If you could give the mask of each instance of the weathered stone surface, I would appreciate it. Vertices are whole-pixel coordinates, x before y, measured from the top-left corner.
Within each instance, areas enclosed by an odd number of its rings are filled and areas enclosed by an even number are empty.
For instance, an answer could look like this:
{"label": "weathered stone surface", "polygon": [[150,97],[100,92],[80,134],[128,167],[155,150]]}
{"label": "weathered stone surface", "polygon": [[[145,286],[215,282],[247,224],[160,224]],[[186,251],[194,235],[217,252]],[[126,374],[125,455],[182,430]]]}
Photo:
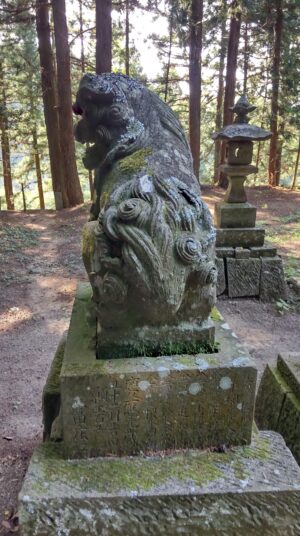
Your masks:
{"label": "weathered stone surface", "polygon": [[248,259],[250,256],[250,250],[246,248],[238,247],[236,248],[235,249],[235,258],[240,259]]}
{"label": "weathered stone surface", "polygon": [[277,368],[267,366],[262,378],[258,391],[256,403],[255,417],[258,427],[262,429],[266,428],[274,430],[282,434],[288,446],[297,460],[300,464],[300,384],[300,354],[285,354],[278,357]]}
{"label": "weathered stone surface", "polygon": [[86,320],[86,312],[89,301],[88,287],[83,284],[75,301],[66,346],[61,376],[61,391],[64,449],[67,457],[85,457],[110,454],[130,454],[145,450],[157,450],[173,448],[199,448],[224,444],[244,444],[250,442],[252,425],[256,378],[256,370],[247,352],[232,333],[228,325],[221,320],[216,322],[218,326],[216,337],[219,344],[219,352],[190,355],[166,355],[158,357],[149,357],[97,360],[95,353],[95,327]]}
{"label": "weathered stone surface", "polygon": [[62,458],[60,445],[45,444],[36,450],[29,467],[20,496],[20,520],[23,536],[120,536],[126,535],[137,536],[156,535],[173,536],[177,534],[188,536],[202,534],[210,536],[221,534],[225,536],[255,535],[274,536],[298,536],[300,529],[299,504],[300,500],[300,469],[279,435],[271,432],[263,432],[255,437],[251,447],[240,447],[221,453],[190,451],[169,456],[121,458],[102,458],[72,462]]}
{"label": "weathered stone surface", "polygon": [[59,415],[60,401],[60,375],[63,359],[66,341],[66,335],[65,333],[59,344],[49,372],[43,392],[43,413],[44,435],[44,439],[46,440],[50,439],[51,427],[54,420]]}
{"label": "weathered stone surface", "polygon": [[300,352],[286,352],[278,355],[277,366],[278,370],[283,378],[287,383],[300,401]]}
{"label": "weathered stone surface", "polygon": [[256,227],[257,228],[241,229],[217,229],[217,236],[216,243],[217,247],[244,247],[263,246],[265,233],[265,229]]}
{"label": "weathered stone surface", "polygon": [[260,277],[261,263],[260,259],[233,259],[229,258],[227,261],[228,294],[229,297],[259,296],[259,289]]}
{"label": "weathered stone surface", "polygon": [[251,257],[273,257],[277,255],[277,250],[275,247],[264,245],[265,246],[257,247],[250,247],[250,251]]}
{"label": "weathered stone surface", "polygon": [[83,240],[83,259],[91,283],[98,320],[99,341],[105,337],[113,344],[115,336],[119,339],[137,328],[170,326],[164,331],[165,342],[169,344],[168,333],[174,331],[180,322],[198,324],[207,321],[215,303],[217,276],[214,258],[215,232],[209,210],[202,199],[198,181],[194,175],[191,153],[182,127],[177,117],[165,102],[139,82],[121,74],[112,73],[99,75],[87,74],[81,80],[73,111],[82,116],[75,128],[75,138],[82,143],[91,143],[84,157],[84,164],[90,169],[96,169],[96,190],[97,200],[92,209],[93,221],[85,226]]}
{"label": "weathered stone surface", "polygon": [[286,443],[292,452],[296,460],[300,465],[300,401],[293,392],[291,392],[286,394],[283,406],[280,414],[277,428],[285,439]]}
{"label": "weathered stone surface", "polygon": [[214,216],[214,222],[216,227],[221,228],[248,228],[255,227],[256,213],[256,207],[253,206],[246,202],[236,203],[217,202],[215,205]]}
{"label": "weathered stone surface", "polygon": [[226,288],[225,268],[224,263],[224,259],[222,258],[217,258],[216,260],[216,264],[218,272],[217,287],[217,296],[219,296],[225,292]]}
{"label": "weathered stone surface", "polygon": [[216,256],[219,258],[235,257],[235,251],[233,247],[217,247],[216,250]]}
{"label": "weathered stone surface", "polygon": [[276,368],[267,365],[264,371],[257,393],[255,409],[255,420],[257,425],[260,430],[266,430],[264,429],[278,431],[278,424],[280,413],[281,412],[286,394],[291,390]]}
{"label": "weathered stone surface", "polygon": [[284,274],[282,259],[279,257],[267,258],[267,257],[262,259],[261,279],[260,286],[260,298],[264,301],[270,302],[271,301],[275,301],[279,298],[286,299],[286,284]]}

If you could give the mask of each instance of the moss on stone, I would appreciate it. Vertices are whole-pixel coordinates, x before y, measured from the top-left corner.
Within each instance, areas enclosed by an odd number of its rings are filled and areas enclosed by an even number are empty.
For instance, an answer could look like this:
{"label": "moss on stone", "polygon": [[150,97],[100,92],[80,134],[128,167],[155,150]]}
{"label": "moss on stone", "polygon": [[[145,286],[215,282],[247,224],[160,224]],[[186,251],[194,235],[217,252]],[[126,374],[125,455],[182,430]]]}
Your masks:
{"label": "moss on stone", "polygon": [[214,322],[221,321],[223,320],[223,317],[219,311],[216,307],[213,307],[213,308],[210,314],[211,318]]}
{"label": "moss on stone", "polygon": [[119,169],[126,174],[133,174],[137,172],[144,167],[146,163],[145,159],[152,154],[152,148],[144,148],[137,151],[121,160],[118,164]]}
{"label": "moss on stone", "polygon": [[47,379],[46,384],[44,388],[43,394],[54,394],[59,392],[60,388],[60,375],[64,354],[66,342],[66,335],[61,340],[59,344],[52,363]]}
{"label": "moss on stone", "polygon": [[112,345],[100,347],[96,357],[99,359],[114,359],[138,357],[155,357],[175,355],[180,355],[182,359],[182,354],[192,355],[201,354],[210,354],[218,352],[218,344],[207,341],[170,341],[165,343],[161,342],[154,344],[155,343],[140,342],[137,344]]}
{"label": "moss on stone", "polygon": [[90,259],[94,252],[95,248],[95,242],[93,234],[91,231],[91,223],[87,224],[83,227],[82,236],[82,254],[85,259]]}
{"label": "moss on stone", "polygon": [[143,456],[116,458],[101,458],[85,460],[64,460],[61,455],[62,449],[61,444],[46,443],[37,450],[35,462],[43,471],[35,472],[34,485],[34,492],[41,492],[44,485],[58,478],[60,483],[80,488],[81,491],[93,491],[108,494],[114,494],[121,491],[128,492],[136,491],[140,493],[147,492],[170,482],[174,481],[177,485],[189,481],[200,487],[219,478],[224,478],[228,471],[233,471],[234,476],[239,480],[243,480],[249,476],[250,459],[257,460],[268,460],[271,454],[271,446],[268,440],[257,436],[253,445],[248,447],[235,447],[224,453],[219,453],[207,451],[188,451],[178,452],[172,455],[160,453],[156,456]]}

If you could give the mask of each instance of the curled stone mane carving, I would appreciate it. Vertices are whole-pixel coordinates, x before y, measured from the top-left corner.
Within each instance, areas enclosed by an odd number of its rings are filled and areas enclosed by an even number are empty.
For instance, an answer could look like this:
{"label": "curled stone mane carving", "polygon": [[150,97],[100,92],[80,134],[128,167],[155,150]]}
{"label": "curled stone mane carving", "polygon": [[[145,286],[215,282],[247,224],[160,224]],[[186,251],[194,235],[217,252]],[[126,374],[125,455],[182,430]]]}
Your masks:
{"label": "curled stone mane carving", "polygon": [[96,170],[95,199],[91,212],[91,221],[84,228],[83,257],[92,287],[98,323],[98,345],[100,350],[117,340],[125,344],[136,344],[137,339],[152,340],[162,338],[165,342],[188,338],[209,339],[209,314],[215,302],[216,270],[214,262],[215,233],[208,208],[201,198],[199,185],[193,173],[191,154],[181,125],[173,111],[153,93],[138,82],[126,76],[115,74],[94,75],[86,74],[81,81],[73,111],[82,117],[75,127],[75,137],[80,143],[90,143],[83,160],[87,168]]}

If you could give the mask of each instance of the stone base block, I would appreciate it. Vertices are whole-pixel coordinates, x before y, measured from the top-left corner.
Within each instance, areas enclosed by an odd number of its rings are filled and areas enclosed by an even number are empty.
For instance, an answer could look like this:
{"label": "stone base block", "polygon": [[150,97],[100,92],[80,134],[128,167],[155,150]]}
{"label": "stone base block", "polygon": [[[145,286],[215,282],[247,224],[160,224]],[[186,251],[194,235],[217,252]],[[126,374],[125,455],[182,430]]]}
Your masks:
{"label": "stone base block", "polygon": [[271,258],[261,258],[262,266],[261,272],[260,293],[260,298],[264,301],[268,302],[275,301],[280,298],[285,300],[287,292],[282,260],[279,256]]}
{"label": "stone base block", "polygon": [[253,536],[262,535],[267,536],[298,535],[300,524],[299,506],[300,502],[300,470],[283,440],[277,433],[261,432],[254,439],[250,447],[237,447],[224,453],[196,451],[125,458],[101,458],[71,461],[63,459],[60,445],[45,444],[36,450],[32,459],[21,491],[19,512],[22,536],[155,536],[194,535]]}
{"label": "stone base block", "polygon": [[262,429],[270,429],[281,433],[296,459],[300,464],[300,353],[293,354],[283,354],[278,356],[277,367],[271,367],[267,365],[260,384],[257,396],[255,417],[258,427]]}
{"label": "stone base block", "polygon": [[[216,338],[218,346],[213,353],[198,353],[194,355],[167,355],[153,358],[145,356],[137,358],[97,360],[94,324],[87,321],[87,313],[90,301],[90,290],[88,285],[81,285],[78,290],[73,309],[60,376],[61,420],[65,456],[71,458],[140,453],[140,451],[186,448],[202,448],[246,444],[251,441],[251,436],[257,371],[244,347],[232,333],[228,325],[221,319],[216,321]],[[45,419],[47,423],[47,408],[45,408]]]}
{"label": "stone base block", "polygon": [[217,228],[216,246],[219,247],[259,247],[264,245],[265,229],[256,227],[258,228],[245,228],[225,229]]}
{"label": "stone base block", "polygon": [[254,228],[256,219],[256,207],[246,202],[244,203],[232,203],[218,202],[215,204],[214,217],[214,223],[217,228]]}
{"label": "stone base block", "polygon": [[260,288],[260,281],[261,263],[260,259],[251,258],[247,259],[234,259],[228,258],[227,261],[228,294],[229,297],[259,296]]}
{"label": "stone base block", "polygon": [[217,295],[226,294],[231,298],[240,297],[258,297],[263,301],[270,302],[286,298],[287,289],[284,274],[282,259],[276,255],[276,248],[267,246],[261,247],[249,248],[235,247],[236,248],[224,247],[216,248],[216,262],[218,270]]}

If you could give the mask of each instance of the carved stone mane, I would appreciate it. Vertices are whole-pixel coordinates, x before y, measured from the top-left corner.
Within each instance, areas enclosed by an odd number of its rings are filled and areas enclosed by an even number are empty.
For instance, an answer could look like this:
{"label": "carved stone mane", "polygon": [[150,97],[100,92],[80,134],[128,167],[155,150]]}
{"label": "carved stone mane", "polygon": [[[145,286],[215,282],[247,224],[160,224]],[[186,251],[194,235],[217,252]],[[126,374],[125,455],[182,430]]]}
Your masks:
{"label": "carved stone mane", "polygon": [[187,323],[195,323],[199,326],[206,321],[215,302],[216,269],[214,263],[214,248],[215,234],[208,209],[201,198],[199,185],[193,173],[191,154],[182,128],[176,116],[166,104],[144,86],[128,77],[116,74],[95,75],[87,74],[82,78],[73,111],[83,116],[75,128],[76,139],[83,143],[93,143],[84,157],[84,163],[90,169],[96,169],[96,199],[92,209],[93,217],[98,220],[87,224],[84,231],[83,258],[93,289],[100,329],[104,338],[111,329],[127,332],[141,326],[182,326]]}

